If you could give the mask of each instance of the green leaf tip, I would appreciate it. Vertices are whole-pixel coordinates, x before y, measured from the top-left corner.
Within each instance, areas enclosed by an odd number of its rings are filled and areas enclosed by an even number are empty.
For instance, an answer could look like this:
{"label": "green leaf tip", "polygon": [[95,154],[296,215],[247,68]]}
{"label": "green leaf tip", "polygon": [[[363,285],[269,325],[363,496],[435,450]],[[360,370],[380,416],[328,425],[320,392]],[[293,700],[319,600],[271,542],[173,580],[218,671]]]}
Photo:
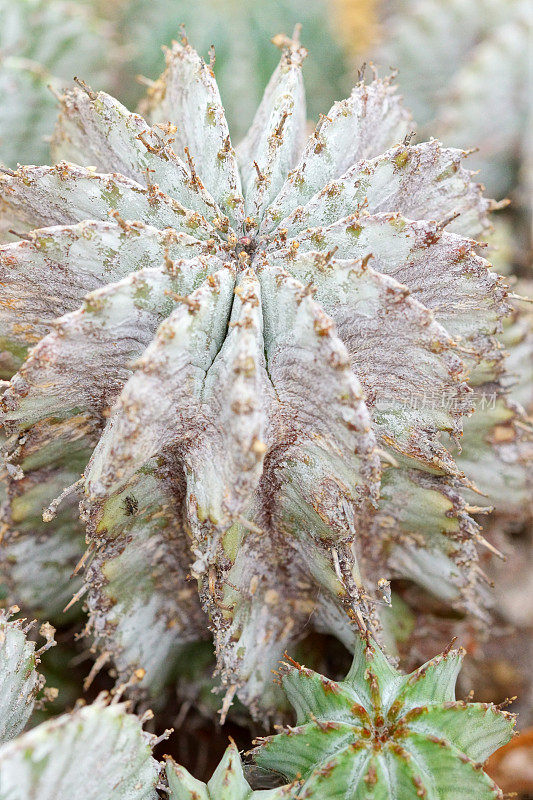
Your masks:
{"label": "green leaf tip", "polygon": [[403,675],[390,665],[376,642],[368,636],[358,636],[352,667],[344,681],[332,681],[292,660],[280,664],[279,679],[297,713],[297,727],[287,727],[281,733],[261,740],[253,752],[257,765],[282,774],[285,779],[303,779],[296,796],[306,800],[387,800],[394,797],[403,800],[460,800],[466,797],[484,800],[504,797],[501,791],[483,769],[483,761],[511,738],[515,716],[492,704],[466,702],[455,700],[455,685],[465,651],[448,649],[408,675]]}
{"label": "green leaf tip", "polygon": [[245,777],[238,749],[232,740],[213,775],[207,784],[196,779],[183,767],[175,763],[171,757],[167,757],[166,773],[170,791],[170,800],[289,800],[296,797],[294,784],[267,790],[261,790],[253,791]]}

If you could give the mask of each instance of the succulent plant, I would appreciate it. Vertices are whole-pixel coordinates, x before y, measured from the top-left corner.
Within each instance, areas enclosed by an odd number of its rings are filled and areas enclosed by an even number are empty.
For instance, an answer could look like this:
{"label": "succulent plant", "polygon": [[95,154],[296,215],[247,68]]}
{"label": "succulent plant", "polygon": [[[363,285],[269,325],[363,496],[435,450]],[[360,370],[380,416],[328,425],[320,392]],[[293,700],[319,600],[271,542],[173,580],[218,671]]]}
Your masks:
{"label": "succulent plant", "polygon": [[11,167],[20,162],[41,163],[49,160],[49,144],[45,139],[50,133],[57,115],[57,105],[50,88],[57,92],[70,82],[78,70],[91,79],[102,81],[104,77],[104,53],[109,58],[109,51],[105,36],[105,26],[91,11],[87,4],[58,0],[0,0],[0,160]]}
{"label": "succulent plant", "polygon": [[36,698],[43,688],[43,680],[36,670],[40,657],[53,643],[53,628],[41,626],[41,631],[48,641],[37,651],[34,643],[26,637],[28,629],[23,620],[11,620],[8,613],[0,612],[0,800],[58,800],[63,797],[75,800],[156,800],[160,768],[151,753],[156,737],[143,732],[141,723],[122,703],[108,704],[101,696],[93,705],[80,708],[19,735],[30,717]]}
{"label": "succulent plant", "polygon": [[375,642],[362,637],[357,640],[353,664],[344,681],[335,682],[295,662],[283,662],[278,676],[297,714],[297,724],[276,735],[261,740],[254,754],[258,765],[279,772],[286,779],[300,778],[303,783],[295,796],[307,800],[347,800],[397,797],[406,800],[428,799],[449,800],[503,798],[503,794],[483,770],[483,763],[496,749],[510,740],[515,716],[491,704],[456,701],[455,685],[464,652],[449,650],[431,660],[409,675],[402,675],[392,667]]}
{"label": "succulent plant", "polygon": [[269,790],[261,790],[253,791],[245,777],[239,753],[236,745],[232,742],[228,747],[220,763],[212,777],[207,784],[196,779],[184,768],[174,762],[171,758],[167,759],[166,773],[170,792],[170,800],[292,800],[296,797],[294,788],[289,785]]}
{"label": "succulent plant", "polygon": [[[109,96],[83,85],[65,92],[53,144],[57,165],[4,170],[0,182],[3,213],[21,239],[1,248],[3,378],[10,381],[3,394],[7,492],[3,560],[5,582],[28,606],[54,617],[72,591],[71,572],[80,573],[90,617],[88,629],[101,651],[99,665],[112,659],[123,681],[138,667],[146,671],[141,687],[157,692],[174,671],[187,643],[214,635],[226,712],[235,693],[257,716],[276,707],[270,672],[284,650],[294,645],[309,624],[354,647],[360,630],[379,630],[379,604],[388,603],[391,578],[409,578],[448,602],[482,614],[475,543],[484,540],[462,493],[474,488],[482,463],[465,476],[452,453],[475,396],[498,386],[505,367],[494,336],[508,308],[505,287],[475,250],[492,206],[461,162],[466,154],[433,141],[409,145],[411,121],[388,79],[360,80],[348,99],[335,104],[305,143],[306,114],[301,68],[306,52],[297,38],[277,37],[283,53],[246,137],[234,151],[212,69],[183,38],[167,53],[167,69],[148,94],[146,121]],[[89,550],[82,556],[77,504],[80,496]]]}
{"label": "succulent plant", "polygon": [[[381,40],[374,53],[378,63],[391,64],[399,69],[402,91],[417,120],[448,144],[477,147],[481,151],[473,162],[481,169],[480,178],[494,195],[502,195],[514,187],[519,169],[526,188],[531,185],[531,156],[528,149],[530,108],[530,94],[525,67],[532,26],[531,6],[523,0],[453,0],[444,4],[434,0],[411,0],[392,4],[393,13],[386,15],[381,32]],[[499,108],[497,126],[491,111]]]}

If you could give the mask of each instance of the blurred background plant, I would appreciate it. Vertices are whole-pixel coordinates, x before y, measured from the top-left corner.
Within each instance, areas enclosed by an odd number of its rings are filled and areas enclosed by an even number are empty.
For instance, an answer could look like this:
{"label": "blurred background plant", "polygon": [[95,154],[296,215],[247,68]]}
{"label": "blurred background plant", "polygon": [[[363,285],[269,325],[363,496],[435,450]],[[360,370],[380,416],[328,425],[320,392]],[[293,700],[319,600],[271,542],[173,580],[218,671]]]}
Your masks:
{"label": "blurred background plant", "polygon": [[470,168],[479,170],[479,179],[485,186],[489,195],[498,199],[509,197],[511,205],[494,218],[495,231],[490,242],[494,248],[488,257],[495,261],[500,272],[513,272],[524,277],[531,274],[533,175],[533,125],[532,102],[533,92],[531,50],[533,23],[533,6],[526,0],[391,0],[380,5],[380,23],[367,53],[379,64],[399,69],[398,81],[406,103],[420,126],[418,133],[422,139],[431,134],[451,146],[476,148],[470,159]]}
{"label": "blurred background plant", "polygon": [[109,53],[113,50],[109,47],[110,27],[96,15],[90,4],[70,2],[62,0],[0,0],[0,160],[10,167],[18,162],[45,163],[49,160],[49,147],[46,138],[51,134],[57,115],[57,103],[52,93],[72,80],[74,74],[87,75],[96,83],[105,85],[110,71]]}
{"label": "blurred background plant", "polygon": [[443,137],[451,146],[478,147],[477,166],[483,170],[482,179],[490,195],[499,196],[516,189],[520,180],[524,191],[528,179],[527,148],[528,107],[531,96],[526,66],[531,33],[531,4],[522,0],[449,0],[445,3],[435,0],[393,0],[387,7],[374,52],[377,63],[394,65],[399,71],[399,79],[406,103],[419,123],[421,136],[430,133]]}

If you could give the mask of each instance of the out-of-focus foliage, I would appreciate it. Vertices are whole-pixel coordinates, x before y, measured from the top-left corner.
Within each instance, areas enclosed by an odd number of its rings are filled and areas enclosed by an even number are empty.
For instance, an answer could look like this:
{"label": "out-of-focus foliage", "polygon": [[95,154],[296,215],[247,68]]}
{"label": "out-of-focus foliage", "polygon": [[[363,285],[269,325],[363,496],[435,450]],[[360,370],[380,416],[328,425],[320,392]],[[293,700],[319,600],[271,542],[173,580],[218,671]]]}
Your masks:
{"label": "out-of-focus foliage", "polygon": [[49,147],[45,137],[50,135],[57,113],[57,103],[49,87],[58,90],[78,74],[98,83],[105,82],[106,68],[111,60],[107,37],[110,29],[101,21],[97,19],[88,4],[57,0],[0,0],[0,161],[11,167],[18,162],[42,163],[49,160]]}
{"label": "out-of-focus foliage", "polygon": [[516,182],[516,171],[523,169],[527,156],[528,121],[531,90],[527,73],[527,55],[531,40],[532,6],[523,0],[453,0],[443,3],[438,0],[409,0],[393,3],[391,10],[385,15],[375,56],[378,62],[398,68],[400,86],[406,102],[423,128],[429,126],[449,144],[480,148],[478,164],[483,170],[481,177],[491,194],[500,195],[509,191]]}

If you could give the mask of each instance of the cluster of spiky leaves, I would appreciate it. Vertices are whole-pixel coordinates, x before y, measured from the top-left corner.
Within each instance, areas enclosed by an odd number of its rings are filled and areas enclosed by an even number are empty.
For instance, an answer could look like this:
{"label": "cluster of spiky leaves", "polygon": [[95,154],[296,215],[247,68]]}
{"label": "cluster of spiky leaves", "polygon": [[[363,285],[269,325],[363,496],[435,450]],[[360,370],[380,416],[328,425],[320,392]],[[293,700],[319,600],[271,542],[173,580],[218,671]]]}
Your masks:
{"label": "cluster of spiky leaves", "polygon": [[[82,86],[65,93],[53,145],[57,166],[4,170],[0,182],[3,211],[22,240],[2,247],[2,377],[11,380],[3,395],[7,492],[3,557],[5,580],[26,604],[54,617],[73,590],[69,575],[82,572],[92,632],[105,660],[112,657],[122,678],[141,667],[147,672],[143,685],[156,691],[171,674],[185,644],[214,633],[219,673],[227,689],[224,714],[235,691],[254,713],[277,704],[270,690],[270,670],[309,624],[353,646],[359,629],[380,628],[375,608],[391,578],[408,577],[448,601],[479,612],[476,542],[483,539],[463,495],[484,467],[473,460],[467,477],[451,454],[463,421],[484,391],[499,391],[504,359],[493,337],[507,308],[504,287],[475,249],[491,206],[462,164],[465,153],[431,141],[416,145],[403,138],[413,125],[389,80],[360,81],[347,100],[336,103],[305,142],[306,113],[301,68],[306,52],[297,40],[280,37],[283,53],[246,138],[233,150],[213,71],[183,38],[167,54],[167,68],[148,99],[149,123],[107,95]],[[82,527],[76,517],[80,492],[89,548],[79,564]]]}
{"label": "cluster of spiky leaves", "polygon": [[[377,61],[397,66],[402,91],[424,133],[433,132],[447,144],[477,147],[479,153],[473,155],[471,164],[479,169],[479,179],[496,195],[510,192],[513,199],[508,220],[496,220],[496,235],[489,235],[490,255],[508,272],[529,268],[530,226],[527,220],[531,208],[533,164],[530,146],[531,95],[525,66],[533,28],[531,5],[520,0],[473,0],[443,4],[432,0],[412,0],[408,3],[393,4],[382,26],[380,45],[374,50]],[[500,346],[510,349],[504,393],[490,383],[476,391],[475,403],[486,411],[465,420],[461,454],[456,461],[467,475],[476,472],[476,485],[487,498],[486,506],[495,509],[501,519],[502,527],[515,526],[531,519],[533,485],[531,424],[523,417],[531,396],[529,364],[531,360],[525,333],[527,327],[522,308],[500,338]],[[516,383],[524,388],[518,406],[509,391]],[[484,506],[471,492],[464,496],[472,506]],[[502,118],[495,124],[491,111],[497,107]]]}
{"label": "cluster of spiky leaves", "polygon": [[[269,41],[281,30],[291,30],[298,22],[303,25],[307,45],[316,56],[306,66],[306,83],[309,88],[310,116],[315,117],[336,97],[343,96],[347,89],[348,62],[335,23],[338,0],[279,0],[274,3],[263,3],[258,0],[196,0],[195,4],[184,0],[119,0],[111,4],[100,0],[95,0],[97,11],[111,23],[115,43],[127,54],[115,74],[114,92],[128,107],[135,107],[141,98],[141,88],[132,78],[139,74],[153,80],[159,75],[164,64],[161,45],[169,46],[178,37],[180,24],[184,23],[188,34],[199,52],[206,53],[216,41],[217,79],[227,118],[234,136],[244,136],[270,75],[276,65],[276,55]],[[367,18],[363,13],[360,23]]]}
{"label": "cluster of spiky leaves", "polygon": [[[531,96],[526,67],[533,20],[531,5],[523,0],[454,0],[444,3],[434,0],[411,0],[393,5],[394,13],[384,22],[376,57],[380,63],[392,64],[399,69],[401,86],[407,103],[420,123],[451,145],[478,147],[481,153],[473,161],[481,170],[481,178],[490,192],[499,195],[509,191],[517,181],[517,173],[520,169],[526,186],[531,187],[531,155],[528,143],[530,138]],[[498,124],[494,121],[493,111],[498,108]]]}
{"label": "cluster of spiky leaves", "polygon": [[[79,74],[105,88],[131,107],[135,107],[143,94],[138,75],[148,82],[159,75],[163,64],[162,45],[171,46],[183,22],[203,53],[217,41],[217,75],[227,115],[234,134],[244,135],[276,60],[268,41],[281,29],[292,28],[298,21],[305,25],[307,43],[315,46],[316,58],[308,65],[307,82],[311,89],[311,113],[314,117],[336,96],[342,96],[347,88],[348,61],[339,34],[344,31],[353,49],[355,40],[362,46],[369,36],[362,33],[372,20],[371,7],[359,11],[348,27],[342,13],[337,23],[339,0],[317,0],[264,4],[239,0],[198,0],[194,4],[181,0],[118,0],[110,4],[99,0],[16,0],[1,0],[0,8],[0,159],[10,167],[20,163],[42,163],[49,160],[49,135],[57,113],[53,95],[72,83],[72,75]],[[241,67],[245,60],[251,68],[245,72]]]}
{"label": "cluster of spiky leaves", "polygon": [[50,88],[57,92],[70,83],[78,70],[95,80],[103,80],[104,55],[109,63],[109,50],[104,26],[85,4],[66,0],[0,0],[0,160],[11,167],[18,162],[40,163],[49,159],[49,145],[45,138],[49,136],[57,115],[56,103]]}
{"label": "cluster of spiky leaves", "polygon": [[144,733],[137,717],[126,710],[124,704],[107,704],[102,697],[93,704],[40,725],[25,733],[20,733],[27,723],[44,683],[36,668],[43,652],[53,644],[53,629],[41,627],[41,631],[47,638],[47,642],[39,651],[27,637],[28,627],[0,611],[0,800],[7,800],[104,800],[156,800],[160,767],[151,754],[154,737]]}
{"label": "cluster of spiky leaves", "polygon": [[294,662],[281,664],[280,680],[297,714],[297,725],[264,740],[254,754],[259,766],[277,771],[290,780],[298,778],[303,782],[295,796],[307,800],[374,800],[396,797],[405,800],[461,800],[466,797],[487,800],[504,796],[483,770],[483,762],[511,737],[515,717],[491,704],[463,702],[455,700],[455,685],[464,652],[448,650],[408,675],[402,675],[390,665],[377,645],[368,639],[358,638],[352,668],[344,681],[332,681]]}

